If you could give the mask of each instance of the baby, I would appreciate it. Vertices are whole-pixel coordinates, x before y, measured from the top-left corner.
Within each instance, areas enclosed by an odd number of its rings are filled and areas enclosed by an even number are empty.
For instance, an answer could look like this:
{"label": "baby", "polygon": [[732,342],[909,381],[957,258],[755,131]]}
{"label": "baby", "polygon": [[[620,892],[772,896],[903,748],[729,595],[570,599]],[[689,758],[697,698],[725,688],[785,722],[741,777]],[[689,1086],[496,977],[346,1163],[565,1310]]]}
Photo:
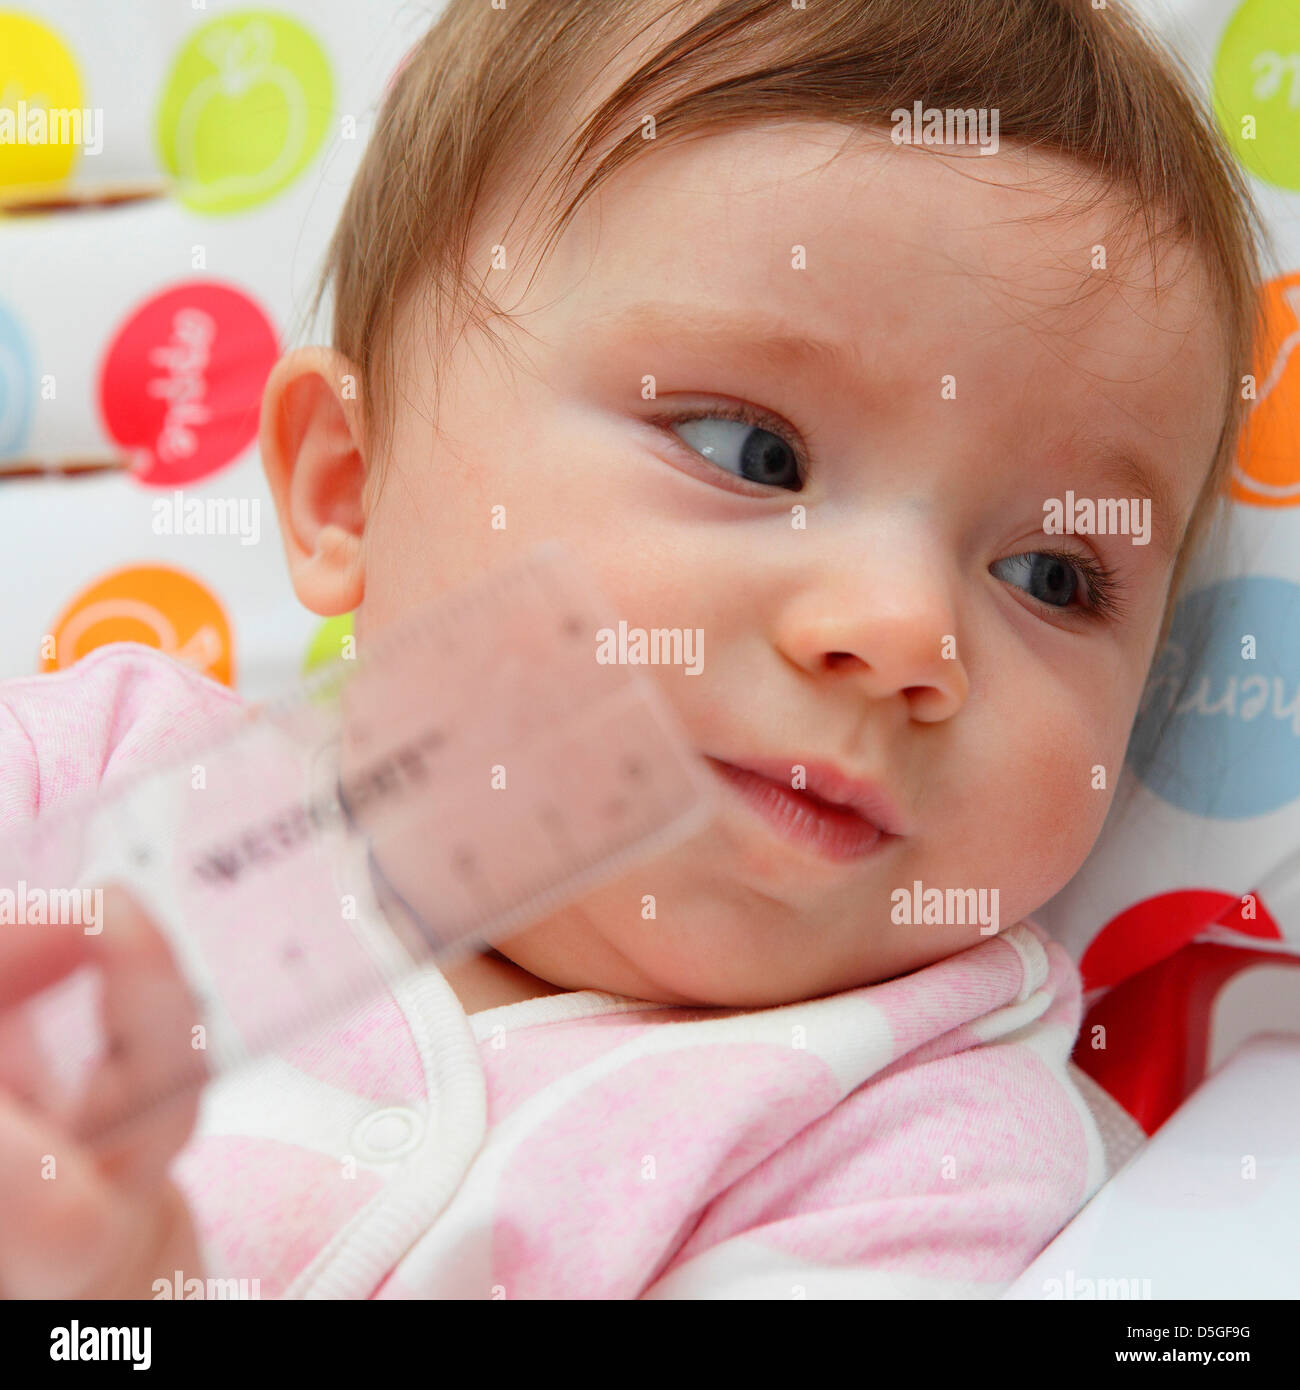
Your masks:
{"label": "baby", "polygon": [[[361,645],[417,607],[555,537],[588,565],[629,626],[703,631],[703,673],[649,667],[719,786],[724,812],[700,835],[450,969],[427,969],[327,1035],[208,1089],[198,1131],[192,1104],[105,1158],[75,1146],[33,1100],[0,1102],[0,1287],[7,1295],[150,1294],[175,1271],[259,1280],[262,1297],[991,1297],[1005,1289],[1108,1176],[1107,1154],[1070,1058],[1082,1010],[1073,963],[1030,917],[1081,867],[1106,817],[1143,685],[1186,570],[1218,507],[1241,423],[1259,272],[1250,195],[1179,71],[1115,0],[1026,5],[954,0],[703,0],[688,4],[451,0],[391,89],[330,249],[334,339],[280,360],[265,390],[260,444],[297,596],[315,614],[354,614]],[[159,654],[125,645],[0,690],[4,814],[16,821],[164,752],[177,727],[226,713],[236,698]],[[0,940],[7,1001],[57,975],[46,933]],[[114,896],[118,940],[151,940],[139,909]],[[1149,527],[1054,524],[1084,515],[1149,517]],[[60,1153],[60,1183],[38,1180],[45,1152]],[[140,945],[139,979],[166,963]]]}

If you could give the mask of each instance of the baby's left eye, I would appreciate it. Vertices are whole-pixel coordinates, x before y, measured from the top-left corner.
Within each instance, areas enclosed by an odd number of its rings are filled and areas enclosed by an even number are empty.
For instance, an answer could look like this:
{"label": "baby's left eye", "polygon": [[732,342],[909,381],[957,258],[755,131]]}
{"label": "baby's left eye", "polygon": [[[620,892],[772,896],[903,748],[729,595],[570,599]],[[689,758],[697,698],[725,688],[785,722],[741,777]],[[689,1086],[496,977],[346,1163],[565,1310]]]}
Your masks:
{"label": "baby's left eye", "polygon": [[688,444],[694,451],[726,471],[752,483],[798,491],[803,487],[798,448],[782,435],[767,427],[767,421],[742,407],[731,408],[715,406],[692,414],[667,417],[662,422]]}
{"label": "baby's left eye", "polygon": [[[989,566],[989,572],[1000,578],[1023,587],[1042,605],[1077,617],[1100,621],[1122,619],[1128,611],[1124,580],[1098,557],[1088,557],[1063,551],[1029,552],[1004,558]],[[1080,594],[1083,602],[1074,607],[1071,601]]]}
{"label": "baby's left eye", "polygon": [[[1067,608],[1082,585],[1079,570],[1066,556],[1050,553],[1030,552],[1001,559],[989,568],[998,577],[1014,583],[1021,581],[1031,596],[1051,607]],[[1006,572],[999,574],[1000,567]]]}

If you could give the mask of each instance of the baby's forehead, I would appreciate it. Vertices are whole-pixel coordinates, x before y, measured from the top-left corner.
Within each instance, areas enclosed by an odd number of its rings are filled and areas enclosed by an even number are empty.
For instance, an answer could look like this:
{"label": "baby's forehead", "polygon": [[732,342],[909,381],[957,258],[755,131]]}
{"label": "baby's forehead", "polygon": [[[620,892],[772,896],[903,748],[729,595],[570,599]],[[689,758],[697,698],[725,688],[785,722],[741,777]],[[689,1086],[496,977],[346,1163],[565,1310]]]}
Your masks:
{"label": "baby's forehead", "polygon": [[[1047,442],[1086,423],[1103,434],[1133,425],[1151,449],[1172,437],[1189,459],[1207,456],[1223,426],[1226,347],[1204,267],[1189,245],[1167,235],[1149,243],[1147,222],[1128,192],[1109,187],[1077,160],[1004,141],[996,157],[893,146],[886,130],[870,133],[826,122],[770,123],[657,148],[623,166],[580,207],[539,268],[494,221],[491,230],[513,253],[497,300],[515,320],[504,325],[533,359],[560,376],[616,378],[640,389],[648,374],[662,391],[721,392],[821,416],[851,400],[859,421],[875,421],[911,402],[928,412],[951,375],[968,429],[1000,430],[1005,420]],[[976,420],[972,401],[995,403]]]}
{"label": "baby's forehead", "polygon": [[731,259],[752,296],[795,273],[813,296],[834,293],[856,281],[974,276],[1043,312],[1069,309],[1079,298],[1111,292],[1160,298],[1159,313],[1190,322],[1210,299],[1207,268],[1191,243],[1172,234],[1166,215],[1073,156],[1003,138],[996,153],[986,157],[976,146],[937,148],[895,145],[885,127],[852,127],[821,121],[789,120],[719,131],[681,143],[664,142],[620,168],[579,210],[551,254],[551,292],[565,275],[617,279],[638,269],[646,282],[720,281],[720,261]]}
{"label": "baby's forehead", "polygon": [[1062,335],[1080,352],[1108,351],[1117,334],[1165,357],[1190,330],[1215,319],[1218,310],[1203,260],[1189,243],[1169,234],[1160,217],[1071,157],[1005,143],[993,158],[894,146],[885,131],[867,132],[826,123],[786,122],[753,127],[658,149],[624,167],[578,212],[536,284],[526,307],[553,306],[556,320],[588,322],[615,318],[623,305],[651,300],[712,310],[767,309],[841,336],[914,338],[919,327],[987,338],[1017,325],[1038,336]]}
{"label": "baby's forehead", "polygon": [[[1180,439],[1189,459],[1206,457],[1222,427],[1224,350],[1204,269],[1190,247],[1168,236],[1149,244],[1147,222],[1128,194],[1108,187],[1076,160],[1004,144],[997,157],[935,155],[834,126],[791,123],[735,132],[657,150],[625,167],[581,209],[522,303],[524,327],[550,345],[567,372],[656,380],[659,390],[719,392],[797,408],[822,420],[851,400],[864,420],[880,421],[890,411],[939,409],[941,380],[952,375],[967,428],[1000,430],[1015,408],[1012,434],[1073,434],[1085,423],[1104,435],[1131,423],[1152,449],[1162,437]],[[972,410],[980,398],[997,408]]]}

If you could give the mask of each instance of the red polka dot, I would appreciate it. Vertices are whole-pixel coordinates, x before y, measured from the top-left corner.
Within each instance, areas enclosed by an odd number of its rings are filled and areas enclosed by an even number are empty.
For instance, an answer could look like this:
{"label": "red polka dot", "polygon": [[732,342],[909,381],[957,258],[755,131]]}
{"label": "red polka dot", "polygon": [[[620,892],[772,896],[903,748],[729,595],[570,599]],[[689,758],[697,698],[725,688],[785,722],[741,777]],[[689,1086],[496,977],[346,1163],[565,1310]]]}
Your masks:
{"label": "red polka dot", "polygon": [[203,478],[233,461],[257,437],[262,389],[280,351],[275,331],[264,311],[241,290],[210,281],[192,281],[163,291],[139,306],[115,333],[100,370],[99,399],[101,413],[110,436],[134,456],[137,479],[149,485],[170,486]]}

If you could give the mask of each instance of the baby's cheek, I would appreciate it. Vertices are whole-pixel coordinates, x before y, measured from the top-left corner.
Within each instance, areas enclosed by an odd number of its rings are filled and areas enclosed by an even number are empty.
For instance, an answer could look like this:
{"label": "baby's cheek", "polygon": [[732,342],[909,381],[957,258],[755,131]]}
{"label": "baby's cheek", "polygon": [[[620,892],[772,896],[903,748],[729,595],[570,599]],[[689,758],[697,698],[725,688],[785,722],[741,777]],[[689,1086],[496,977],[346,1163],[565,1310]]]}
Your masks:
{"label": "baby's cheek", "polygon": [[1086,860],[1107,816],[1123,760],[1127,731],[1083,716],[1072,720],[1053,721],[1023,758],[1026,772],[1018,813],[1014,817],[1021,844],[1032,851],[1041,890],[1049,897],[1061,888]]}

